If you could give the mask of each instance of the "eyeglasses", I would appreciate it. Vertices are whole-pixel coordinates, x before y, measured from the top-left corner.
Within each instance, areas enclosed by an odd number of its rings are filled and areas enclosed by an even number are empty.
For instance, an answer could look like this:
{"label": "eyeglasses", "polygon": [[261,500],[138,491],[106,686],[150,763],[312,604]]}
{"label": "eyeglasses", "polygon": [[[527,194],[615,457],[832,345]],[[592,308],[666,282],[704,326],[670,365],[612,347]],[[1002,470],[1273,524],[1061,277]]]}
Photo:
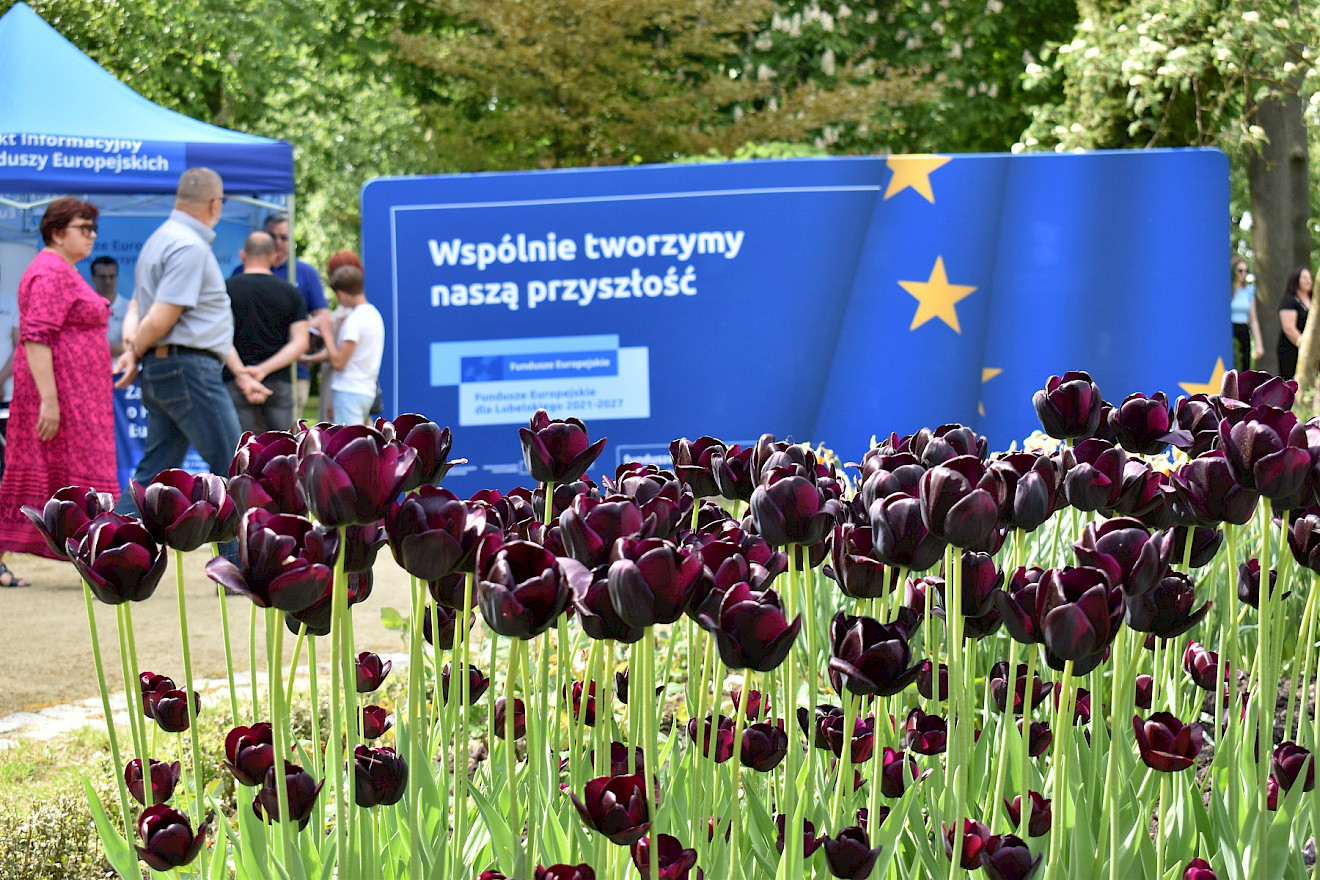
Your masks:
{"label": "eyeglasses", "polygon": [[1235,270],[1239,274],[1246,274],[1249,270],[1244,266],[1240,266]]}
{"label": "eyeglasses", "polygon": [[98,231],[98,225],[95,223],[86,223],[84,224],[70,224],[68,228],[81,230],[90,235],[95,235]]}

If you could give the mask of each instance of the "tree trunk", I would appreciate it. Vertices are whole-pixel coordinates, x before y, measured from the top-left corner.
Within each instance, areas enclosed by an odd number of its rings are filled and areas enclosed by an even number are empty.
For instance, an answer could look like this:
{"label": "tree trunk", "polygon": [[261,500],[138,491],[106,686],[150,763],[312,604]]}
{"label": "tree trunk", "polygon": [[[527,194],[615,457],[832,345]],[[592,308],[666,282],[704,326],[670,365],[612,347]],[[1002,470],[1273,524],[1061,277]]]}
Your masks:
{"label": "tree trunk", "polygon": [[[1252,239],[1255,262],[1257,311],[1266,352],[1258,368],[1277,373],[1277,342],[1280,332],[1278,305],[1284,293],[1287,277],[1295,266],[1310,264],[1311,244],[1307,225],[1310,215],[1308,151],[1303,102],[1295,93],[1268,99],[1250,108],[1250,120],[1264,129],[1268,141],[1259,148],[1248,150],[1248,179],[1252,212]],[[1300,342],[1296,377],[1303,388],[1313,382],[1320,359],[1320,332],[1314,332],[1318,321],[1309,323]]]}

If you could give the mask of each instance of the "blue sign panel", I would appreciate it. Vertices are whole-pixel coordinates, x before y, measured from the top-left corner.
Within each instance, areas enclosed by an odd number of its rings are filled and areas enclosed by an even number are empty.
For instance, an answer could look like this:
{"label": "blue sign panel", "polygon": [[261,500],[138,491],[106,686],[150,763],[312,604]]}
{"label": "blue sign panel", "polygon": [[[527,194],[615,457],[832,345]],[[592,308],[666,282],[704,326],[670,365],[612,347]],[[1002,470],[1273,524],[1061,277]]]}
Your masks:
{"label": "blue sign panel", "polygon": [[1231,349],[1223,266],[1227,263],[1228,161],[1216,150],[1173,150],[1084,154],[904,156],[590,169],[375,180],[362,193],[367,294],[386,318],[387,344],[382,376],[388,413],[420,412],[454,429],[454,455],[470,459],[445,479],[454,492],[526,484],[516,430],[538,409],[586,420],[591,436],[611,438],[593,478],[628,460],[667,462],[670,439],[711,434],[732,444],[763,434],[829,444],[844,460],[858,460],[874,436],[957,421],[977,427],[999,448],[1020,440],[1036,426],[1029,397],[1053,373],[1086,368],[1115,402],[1133,391],[1181,393],[1213,384]]}

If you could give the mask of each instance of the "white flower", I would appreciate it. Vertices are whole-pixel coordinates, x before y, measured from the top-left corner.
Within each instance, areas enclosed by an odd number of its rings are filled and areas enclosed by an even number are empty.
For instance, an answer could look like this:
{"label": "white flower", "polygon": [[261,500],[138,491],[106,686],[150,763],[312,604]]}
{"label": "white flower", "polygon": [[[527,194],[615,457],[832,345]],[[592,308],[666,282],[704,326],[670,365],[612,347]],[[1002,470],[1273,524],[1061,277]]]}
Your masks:
{"label": "white flower", "polygon": [[835,54],[833,50],[827,48],[823,54],[821,60],[821,69],[823,74],[827,76],[832,76],[835,74],[836,64]]}
{"label": "white flower", "polygon": [[1260,17],[1257,11],[1252,10],[1242,13],[1242,20],[1246,23],[1251,24],[1255,24],[1260,21]]}

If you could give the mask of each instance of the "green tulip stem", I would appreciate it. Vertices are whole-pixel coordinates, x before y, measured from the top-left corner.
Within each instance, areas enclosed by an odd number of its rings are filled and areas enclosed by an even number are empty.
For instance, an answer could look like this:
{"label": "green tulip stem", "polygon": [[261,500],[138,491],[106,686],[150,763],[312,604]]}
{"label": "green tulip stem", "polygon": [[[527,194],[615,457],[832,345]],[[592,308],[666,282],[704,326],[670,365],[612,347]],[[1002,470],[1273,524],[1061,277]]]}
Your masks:
{"label": "green tulip stem", "polygon": [[553,481],[547,481],[545,485],[545,498],[543,520],[543,524],[548,528],[552,522],[554,505],[553,500],[555,484]]}
{"label": "green tulip stem", "polygon": [[[660,705],[664,704],[668,696],[668,688],[672,681],[671,677],[675,670],[673,662],[678,640],[675,628],[671,624],[666,635],[667,644],[665,661],[662,667],[663,677],[660,681]],[[653,691],[652,698],[656,697]]]}
{"label": "green tulip stem", "polygon": [[1030,704],[1040,651],[1038,644],[1027,645],[1027,667],[1022,718],[1023,726],[1020,732],[1021,753],[1019,793],[1023,807],[1020,817],[1018,836],[1025,840],[1027,836],[1027,826],[1025,806],[1029,801],[1031,765],[1029,733]]}
{"label": "green tulip stem", "polygon": [[[689,812],[689,838],[700,854],[704,855],[706,843],[705,830],[702,826],[707,814],[703,810],[706,798],[706,776],[702,771],[704,767],[696,757],[701,749],[699,744],[693,751],[693,771],[690,775],[691,801],[695,808]],[[697,632],[703,632],[703,644],[699,650],[700,662],[698,669],[689,673],[689,689],[696,697],[695,710],[691,717],[697,721],[699,737],[707,713],[708,679],[714,645],[713,637],[701,630],[694,629],[694,639]],[[635,689],[630,695],[630,702],[634,699]]]}
{"label": "green tulip stem", "polygon": [[[193,698],[194,686],[186,603],[183,552],[176,549],[174,553],[178,606],[185,684],[186,703],[189,726],[194,789],[195,815],[200,823],[204,811],[203,768],[197,720],[197,708]],[[205,876],[207,860],[201,859],[201,876]],[[145,778],[149,781],[149,773]]]}
{"label": "green tulip stem", "polygon": [[288,679],[284,686],[284,705],[288,707],[292,706],[297,676],[297,672],[301,657],[303,645],[308,641],[307,627],[305,623],[300,623],[295,642],[289,669]]}
{"label": "green tulip stem", "polygon": [[[346,743],[345,750],[347,825],[347,833],[349,837],[349,852],[359,858],[358,875],[366,874],[367,859],[376,858],[376,853],[368,852],[361,840],[356,837],[356,824],[353,820],[358,810],[355,797],[356,786],[355,779],[357,771],[354,756],[356,746],[362,743],[358,696],[356,690],[355,662],[357,655],[355,644],[353,619],[347,596],[347,576],[345,575],[343,618],[341,634],[344,643],[341,650],[342,661],[345,668],[345,680],[349,685],[346,689],[345,701]],[[336,564],[342,564],[343,555],[342,551]]]}
{"label": "green tulip stem", "polygon": [[283,636],[285,628],[281,619],[282,612],[274,608],[267,608],[265,614],[265,624],[267,640],[268,695],[269,693],[277,800],[279,817],[275,833],[279,834],[279,865],[290,866],[293,858],[289,839],[292,820],[289,810],[287,775],[284,771],[284,762],[289,756],[289,744],[286,740],[287,730],[286,710],[283,701],[282,665],[283,661]]}
{"label": "green tulip stem", "polygon": [[[842,828],[847,825],[845,809],[846,793],[851,790],[853,779],[853,743],[858,712],[858,701],[848,689],[848,676],[841,676],[840,696],[844,711],[843,740],[837,764],[836,784],[831,806],[832,828]],[[878,739],[878,729],[872,735]]]}
{"label": "green tulip stem", "polygon": [[[344,769],[345,757],[344,748],[347,720],[344,714],[345,699],[344,691],[355,691],[355,679],[349,658],[348,663],[342,662],[342,633],[347,612],[347,583],[344,570],[344,553],[341,549],[336,558],[333,574],[331,612],[331,682],[330,727],[327,749],[326,777],[333,776],[332,793],[335,805],[335,855],[338,872],[341,876],[348,876],[350,872],[348,813],[346,798],[350,796],[346,787]],[[336,527],[336,545],[342,548],[344,539],[344,527]]]}
{"label": "green tulip stem", "polygon": [[[594,729],[595,737],[595,761],[591,776],[607,775],[610,764],[609,745],[611,741],[610,728],[613,722],[613,709],[605,713],[598,713],[597,724]],[[597,688],[604,688],[607,681],[611,681],[615,662],[615,642],[607,639],[603,643],[594,668],[594,677],[603,683]],[[611,706],[613,701],[607,701]]]}
{"label": "green tulip stem", "polygon": [[[1066,660],[1060,688],[1059,705],[1055,715],[1054,728],[1055,732],[1051,795],[1053,799],[1053,826],[1049,842],[1049,854],[1046,860],[1046,880],[1054,880],[1065,875],[1061,856],[1063,841],[1072,818],[1069,814],[1068,804],[1067,769],[1073,723],[1075,690],[1073,685],[1074,660]],[[1027,801],[1024,796],[1022,813],[1027,813]],[[1024,738],[1029,739],[1029,731],[1023,731]]]}
{"label": "green tulip stem", "polygon": [[934,637],[933,594],[933,587],[928,583],[923,592],[923,648],[927,654],[935,684],[933,692],[936,697],[925,701],[927,713],[938,711],[939,665],[939,647]]}
{"label": "green tulip stem", "polygon": [[[407,819],[409,838],[409,876],[417,877],[422,875],[419,822],[421,763],[418,758],[421,753],[419,732],[421,723],[422,679],[425,674],[423,655],[424,588],[415,575],[409,573],[409,594],[411,605],[408,630],[409,657],[407,691],[407,722],[408,740],[405,751],[409,774],[406,793]],[[457,812],[457,785],[454,805]]]}
{"label": "green tulip stem", "polygon": [[891,586],[891,600],[889,606],[889,616],[891,620],[896,619],[903,602],[905,586],[909,571],[905,565],[898,568],[897,579]]}
{"label": "green tulip stem", "polygon": [[[1128,683],[1131,676],[1127,673],[1125,662],[1128,658],[1128,627],[1119,627],[1112,650],[1114,664],[1111,686],[1110,704],[1113,708],[1111,715],[1111,733],[1108,752],[1104,788],[1104,814],[1108,816],[1107,830],[1109,849],[1109,880],[1119,880],[1119,856],[1121,828],[1119,803],[1118,778],[1119,748],[1125,726],[1124,721],[1132,713],[1130,703],[1135,695]],[[1027,805],[1025,798],[1022,803],[1022,812],[1026,813]]]}
{"label": "green tulip stem", "polygon": [[[545,813],[547,796],[546,787],[552,785],[553,776],[545,763],[553,759],[551,755],[550,737],[557,738],[563,698],[563,693],[552,694],[548,685],[549,658],[553,647],[548,631],[540,636],[540,658],[534,688],[530,660],[523,663],[522,674],[525,707],[527,758],[529,776],[528,793],[528,865],[538,865],[541,847],[541,825],[533,818]],[[554,733],[550,735],[545,727],[553,723]],[[530,655],[530,647],[524,641],[522,649]],[[557,741],[553,755],[558,756]]]}
{"label": "green tulip stem", "polygon": [[[1298,691],[1308,689],[1314,669],[1315,653],[1314,649],[1316,622],[1316,599],[1320,590],[1312,588],[1308,592],[1302,628],[1305,634],[1304,643],[1298,647],[1302,649],[1304,658],[1300,673],[1300,678],[1292,689],[1289,706],[1289,719],[1293,710],[1295,697]],[[1303,742],[1304,723],[1306,719],[1305,707],[1303,704],[1297,714],[1294,742]]]}
{"label": "green tulip stem", "polygon": [[[232,723],[236,727],[240,722],[235,674],[231,641],[229,611],[227,603],[228,596],[223,586],[217,584],[216,588],[221,610],[221,619],[222,635],[226,661],[226,671]],[[212,542],[211,547],[213,558],[221,555],[218,543]]]}
{"label": "green tulip stem", "polygon": [[[949,683],[950,681],[947,764],[947,777],[952,790],[952,809],[950,815],[954,830],[954,854],[961,852],[965,832],[964,815],[966,808],[966,781],[970,751],[963,743],[974,719],[967,717],[966,697],[965,646],[963,639],[963,617],[961,587],[961,557],[957,549],[951,546],[946,550],[945,567],[946,640],[948,647]],[[959,859],[953,858],[950,864],[949,879],[954,880],[960,867]],[[928,587],[928,595],[934,589]]]}
{"label": "green tulip stem", "polygon": [[1169,779],[1170,773],[1160,773],[1159,799],[1157,817],[1157,831],[1155,840],[1156,856],[1156,877],[1163,878],[1168,834],[1167,822],[1170,815],[1169,804]]}
{"label": "green tulip stem", "polygon": [[[1239,629],[1233,618],[1236,597],[1233,585],[1237,570],[1236,561],[1237,526],[1225,522],[1224,529],[1228,571],[1225,577],[1220,578],[1220,605],[1219,648],[1216,666],[1216,683],[1224,681],[1225,671],[1235,666],[1240,671],[1242,666],[1239,651],[1238,635]],[[1232,687],[1233,701],[1222,710],[1227,716],[1228,733],[1225,742],[1242,744],[1239,738],[1239,713],[1235,708],[1237,687],[1235,682]],[[1227,794],[1229,815],[1237,815],[1241,787],[1236,783],[1227,786]],[[1216,749],[1216,760],[1222,752],[1227,762],[1231,753],[1229,749]],[[1221,695],[1217,692],[1214,697],[1217,718],[1220,710]],[[1191,539],[1190,530],[1187,540]]]}
{"label": "green tulip stem", "polygon": [[[655,787],[655,780],[660,756],[655,703],[654,704],[656,642],[653,625],[644,629],[642,644],[644,656],[642,666],[644,681],[640,696],[643,729],[644,759],[643,778],[648,817],[651,823],[650,834],[653,846],[648,847],[649,877],[659,878],[658,862],[659,836],[663,832],[658,814]],[[735,765],[735,780],[733,794],[733,813],[737,815],[738,799],[737,782],[739,765]],[[741,722],[736,727],[734,760],[737,760],[737,742],[741,737]],[[744,718],[746,713],[738,712],[738,718]]]}
{"label": "green tulip stem", "polygon": [[[1262,589],[1259,602],[1257,655],[1258,673],[1256,688],[1258,718],[1256,731],[1257,781],[1257,795],[1256,850],[1259,855],[1255,876],[1269,876],[1269,856],[1267,844],[1270,813],[1267,809],[1267,785],[1270,761],[1273,750],[1273,718],[1276,701],[1278,678],[1272,673],[1273,638],[1272,603],[1269,589]],[[1272,501],[1267,499],[1259,508],[1261,520],[1261,546],[1259,557],[1264,582],[1268,584],[1271,553],[1270,541],[1273,509]],[[1215,700],[1220,699],[1220,683],[1216,681]]]}
{"label": "green tulip stem", "polygon": [[[1015,713],[1013,707],[1016,689],[1016,677],[1015,672],[1017,664],[1018,642],[1009,638],[1008,675],[1008,688],[1005,707],[1001,715],[1001,739],[1000,754],[1005,755],[1009,754],[1012,730]],[[991,809],[989,826],[994,829],[1001,808],[1009,761],[1002,760],[997,762],[996,776],[994,792],[990,802]],[[1032,696],[1031,682],[1028,681],[1024,690],[1023,711],[1022,715],[1025,727]],[[934,691],[938,697],[938,675],[934,679]],[[1025,800],[1021,804],[1024,811],[1028,807]],[[990,691],[987,683],[986,692]]]}
{"label": "green tulip stem", "polygon": [[[523,823],[520,816],[517,794],[516,766],[517,760],[514,718],[516,713],[515,684],[518,678],[521,656],[523,652],[521,640],[513,639],[510,646],[508,667],[505,680],[504,744],[507,777],[506,788],[509,801],[508,813],[515,852],[514,876],[524,876],[526,867],[522,841]],[[494,723],[494,713],[490,716]]]}
{"label": "green tulip stem", "polygon": [[[320,726],[320,707],[318,680],[318,670],[316,646],[317,642],[316,637],[310,637],[308,642],[309,693],[310,707],[311,741],[310,753],[312,762],[313,774],[317,779],[324,779],[323,753]],[[323,799],[318,797],[315,806],[315,828],[320,829],[325,828]]]}
{"label": "green tulip stem", "polygon": [[[731,760],[733,766],[730,812],[730,827],[731,835],[729,847],[733,860],[738,866],[738,878],[745,877],[745,859],[739,857],[739,842],[742,824],[740,788],[741,782],[742,763],[741,754],[747,719],[747,696],[751,689],[754,679],[754,670],[746,669],[744,675],[742,707],[735,709],[735,724],[733,750]],[[651,847],[651,860],[649,877],[658,877],[657,858],[658,847]],[[654,840],[658,840],[658,833],[653,825]],[[652,761],[648,759],[648,774]],[[655,797],[652,791],[650,797]]]}
{"label": "green tulip stem", "polygon": [[[792,824],[797,813],[797,782],[801,752],[797,736],[792,726],[795,722],[796,708],[796,681],[792,672],[792,662],[781,663],[782,677],[781,713],[785,720],[785,729],[789,737],[789,746],[785,764],[784,800],[779,810],[785,817],[785,848],[781,860],[781,867],[791,869],[795,862],[794,853],[801,857],[800,831],[798,839],[792,836]],[[794,878],[803,876],[800,869],[797,874],[786,874]],[[808,734],[808,748],[812,747]]]}
{"label": "green tulip stem", "polygon": [[[118,741],[105,673],[94,609],[93,597],[87,581],[82,581],[94,663],[111,752],[114,775],[118,784],[121,812],[124,823],[126,839],[132,841],[134,832],[132,817],[130,811],[127,788],[124,778],[124,767]],[[140,684],[135,688],[127,688],[126,693],[126,712],[130,721],[130,729],[133,729],[133,716],[141,711]],[[144,776],[144,780],[149,780],[149,773]]]}
{"label": "green tulip stem", "polygon": [[[576,792],[581,790],[585,781],[581,768],[592,732],[586,724],[589,699],[592,685],[596,682],[596,666],[600,652],[600,642],[592,640],[584,669],[582,697],[574,713],[569,726],[570,735],[569,768],[570,790]],[[605,714],[599,710],[610,703],[605,697],[604,685],[598,684],[597,716],[596,725],[606,724]],[[579,858],[575,841],[573,859]]]}
{"label": "green tulip stem", "polygon": [[[451,652],[451,656],[458,654],[459,664],[451,664],[451,702],[456,700],[459,726],[458,745],[456,749],[456,770],[454,782],[455,807],[454,812],[454,865],[462,870],[462,842],[467,839],[468,802],[470,781],[467,765],[470,746],[468,707],[470,699],[470,681],[471,633],[469,627],[472,611],[474,572],[464,574],[464,594],[462,612],[456,627],[456,651]],[[427,757],[419,752],[417,768],[429,765]],[[439,669],[438,652],[433,652],[433,664]],[[417,700],[422,703],[420,674],[418,680],[419,693]],[[441,696],[437,689],[435,696],[438,703]]]}
{"label": "green tulip stem", "polygon": [[[141,688],[132,631],[131,612],[128,602],[116,605],[120,644],[121,664],[127,694],[131,700],[132,695],[140,693]],[[144,808],[152,805],[147,741],[145,726],[145,718],[139,706],[138,712],[129,711],[135,751],[144,775]]]}
{"label": "green tulip stem", "polygon": [[253,724],[258,723],[260,716],[260,705],[258,684],[257,641],[257,631],[258,611],[256,603],[250,605],[248,659],[251,696],[251,707]]}

